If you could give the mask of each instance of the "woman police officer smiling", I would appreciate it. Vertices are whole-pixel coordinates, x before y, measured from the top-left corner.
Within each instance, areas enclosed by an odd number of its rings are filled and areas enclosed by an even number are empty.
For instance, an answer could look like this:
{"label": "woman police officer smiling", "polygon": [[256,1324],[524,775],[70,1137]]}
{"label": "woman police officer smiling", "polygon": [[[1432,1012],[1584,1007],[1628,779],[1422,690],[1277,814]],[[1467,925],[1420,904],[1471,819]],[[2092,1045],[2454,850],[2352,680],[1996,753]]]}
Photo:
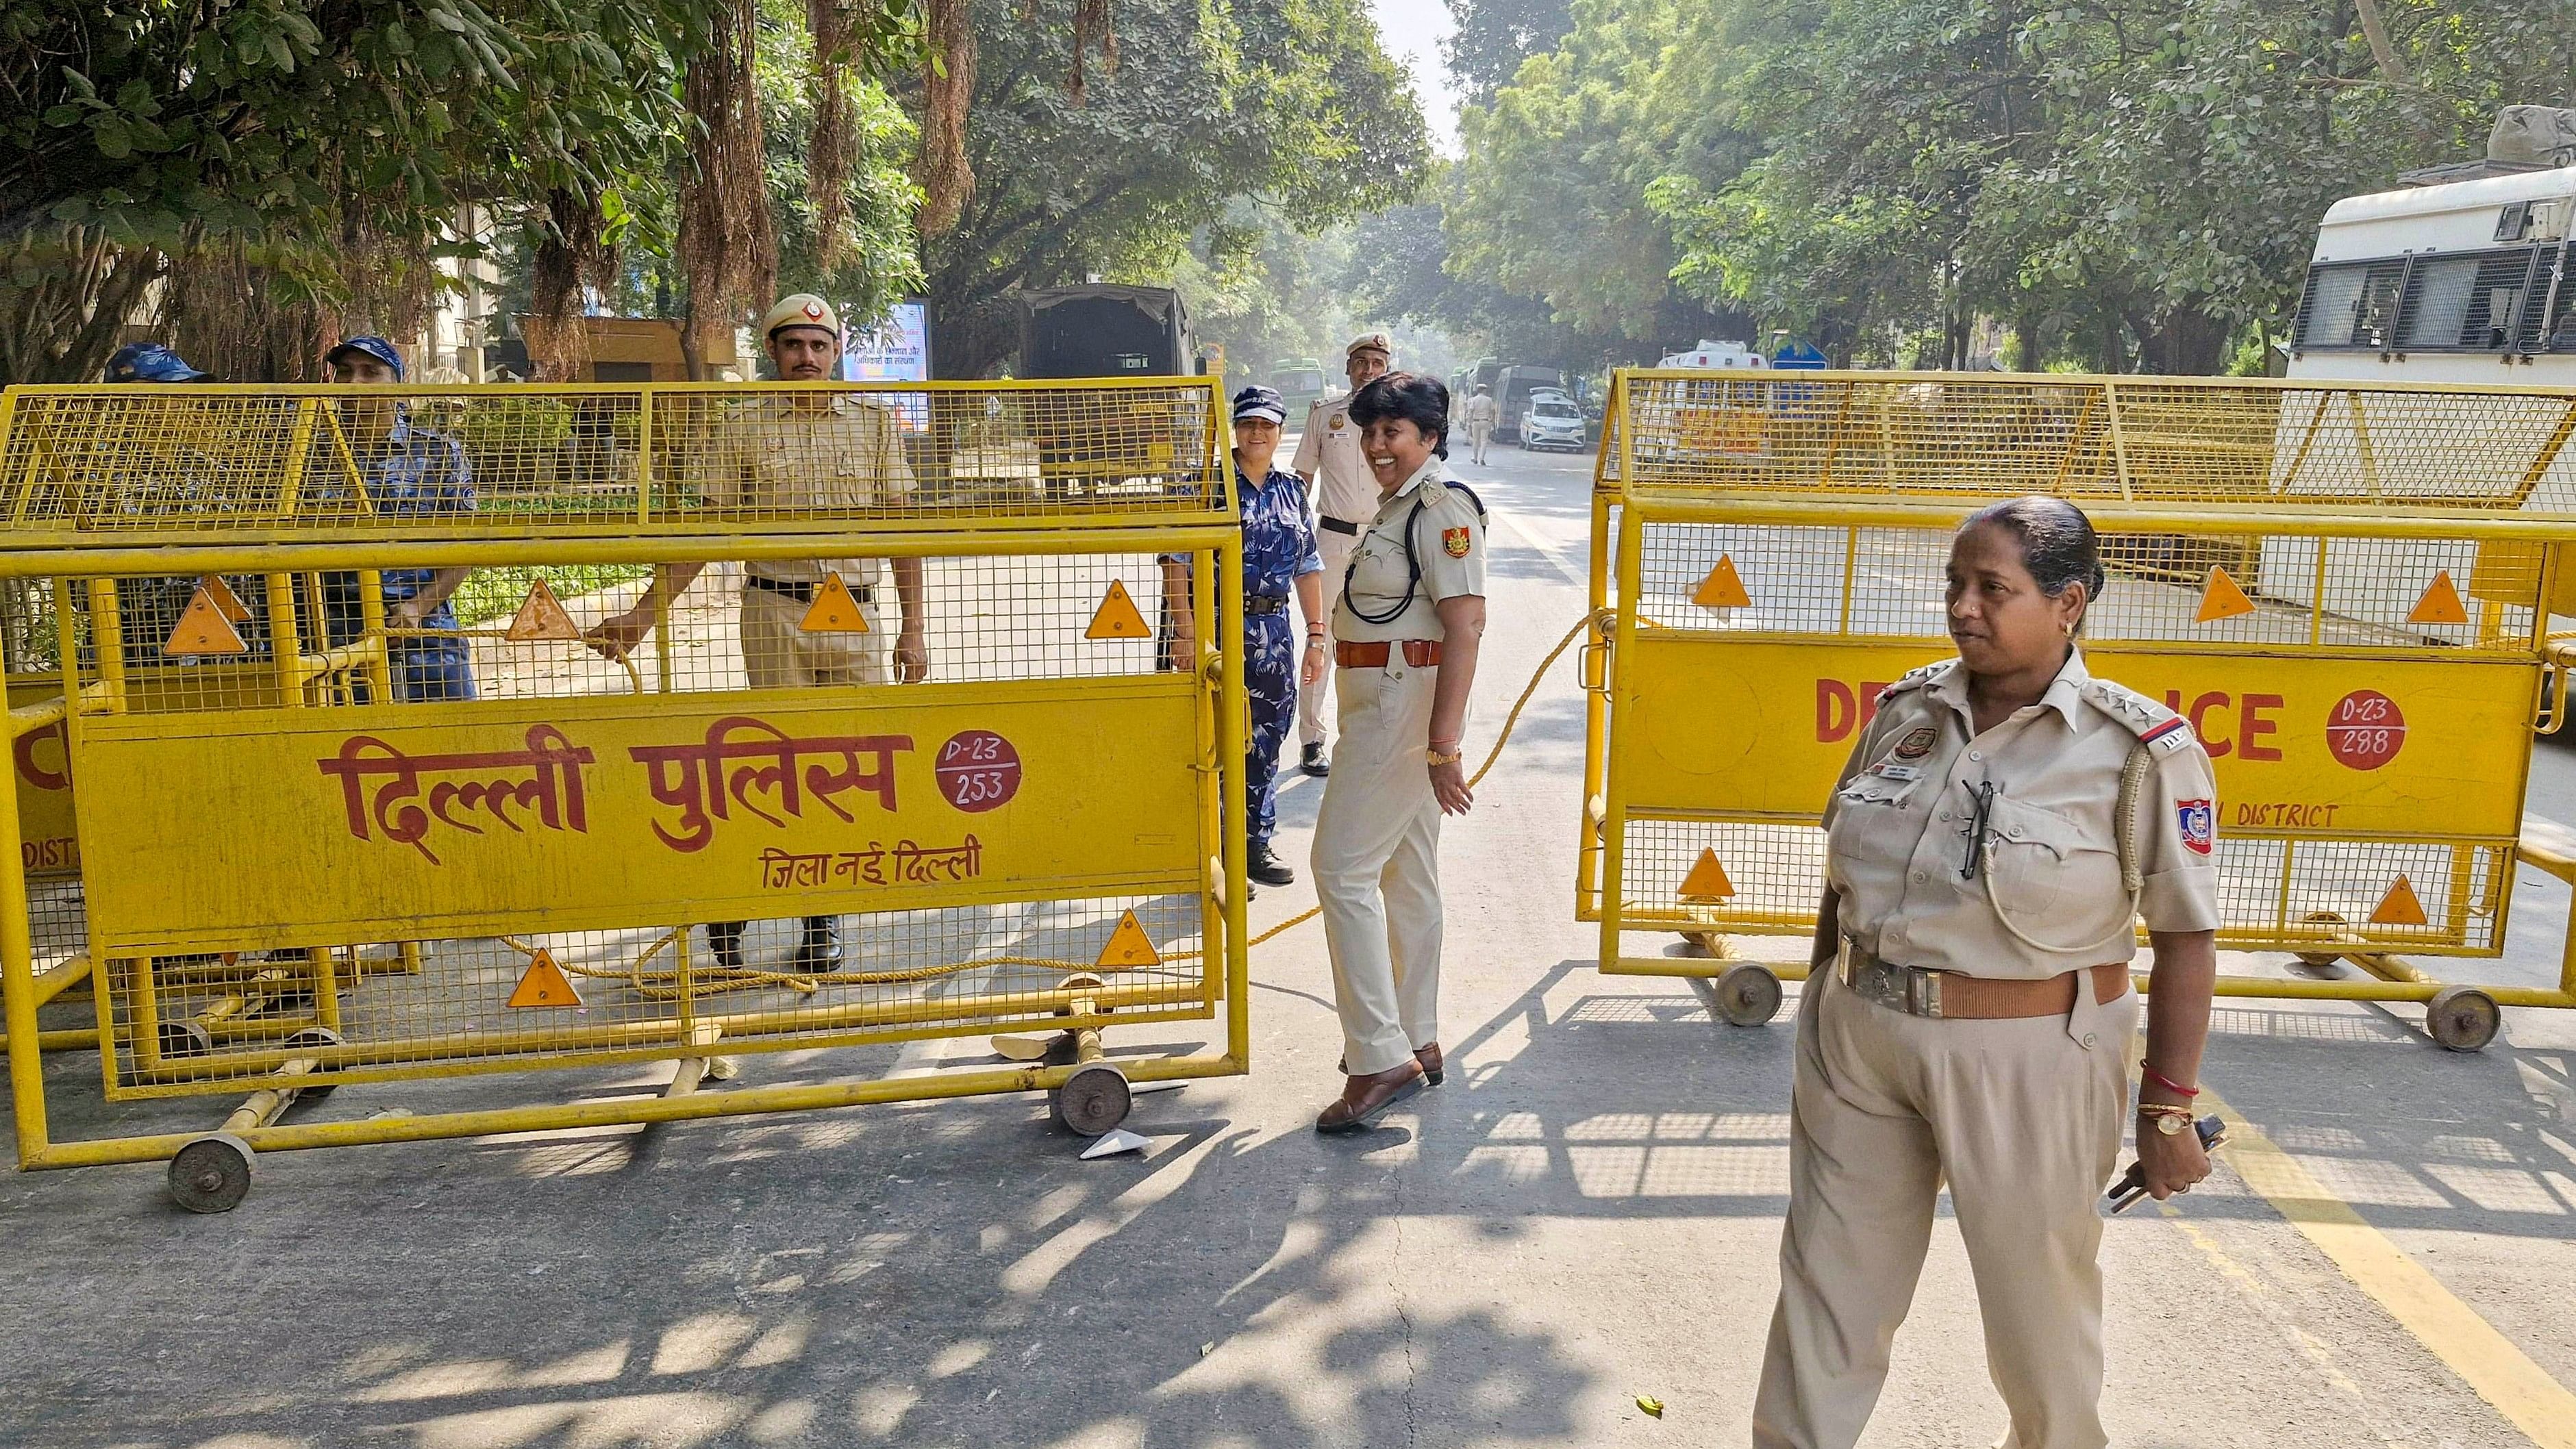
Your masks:
{"label": "woman police officer smiling", "polygon": [[1340,743],[1316,824],[1312,859],[1345,1041],[1344,1090],[1318,1117],[1318,1132],[1365,1131],[1392,1104],[1444,1078],[1436,1017],[1442,919],[1435,855],[1442,814],[1467,812],[1472,800],[1463,771],[1461,740],[1485,620],[1483,508],[1471,492],[1445,479],[1448,391],[1436,380],[1396,371],[1358,388],[1348,406],[1380,498],[1340,580],[1333,618]]}
{"label": "woman police officer smiling", "polygon": [[1954,535],[1948,567],[1948,623],[1959,657],[1914,671],[1884,692],[1827,805],[1828,883],[1797,1029],[1791,1132],[1791,1198],[1781,1252],[1782,1281],[1753,1417],[1756,1449],[1849,1449],[1870,1417],[1927,1248],[1937,1194],[1946,1179],[1978,1289],[1991,1376],[2010,1410],[2009,1449],[2100,1449],[2102,1364],[2099,1192],[2114,1166],[2128,1095],[2124,1064],[2138,1010],[2127,970],[2142,917],[2155,951],[2137,1135],[2147,1190],[2160,1199],[2202,1179],[2210,1166],[2189,1121],[2215,975],[2216,888],[2211,764],[2184,721],[2157,703],[2088,674],[2075,635],[2105,581],[2090,521],[2063,500],[2032,496],[1981,509]]}

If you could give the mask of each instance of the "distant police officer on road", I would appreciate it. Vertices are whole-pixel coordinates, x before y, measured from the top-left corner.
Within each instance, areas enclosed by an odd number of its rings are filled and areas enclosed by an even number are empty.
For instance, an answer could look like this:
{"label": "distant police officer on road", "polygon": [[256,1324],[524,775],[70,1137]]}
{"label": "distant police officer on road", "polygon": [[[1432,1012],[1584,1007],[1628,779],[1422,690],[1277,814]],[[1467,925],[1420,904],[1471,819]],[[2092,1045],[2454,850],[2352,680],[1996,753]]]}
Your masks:
{"label": "distant police officer on road", "polygon": [[[419,423],[401,400],[357,395],[334,403],[351,459],[360,471],[366,505],[379,515],[436,515],[474,512],[477,496],[468,459],[459,441]],[[449,599],[469,573],[468,569],[399,567],[380,570],[380,589],[388,630],[427,632],[394,635],[387,655],[398,700],[407,702],[471,700],[478,696],[469,651]],[[347,338],[326,353],[325,363],[333,383],[379,386],[401,383],[406,372],[399,350],[383,337],[360,335]],[[334,648],[353,642],[364,632],[361,576],[353,571],[321,575],[325,639]],[[359,501],[331,440],[317,438],[307,472],[309,497],[351,504]]]}
{"label": "distant police officer on road", "polygon": [[[1346,348],[1346,373],[1352,392],[1341,397],[1317,400],[1310,408],[1291,467],[1310,490],[1319,525],[1319,550],[1326,578],[1338,582],[1343,576],[1364,524],[1375,514],[1379,489],[1361,452],[1360,429],[1350,412],[1351,401],[1368,382],[1390,370],[1393,344],[1384,332],[1370,332],[1353,339]],[[1300,704],[1301,769],[1310,776],[1324,776],[1330,771],[1324,745],[1323,688],[1307,691]]]}
{"label": "distant police officer on road", "polygon": [[[1326,631],[1322,602],[1322,566],[1303,482],[1272,466],[1287,409],[1278,392],[1264,385],[1238,391],[1233,400],[1234,459],[1243,539],[1243,601],[1216,600],[1221,616],[1240,607],[1252,728],[1247,748],[1247,875],[1262,884],[1287,885],[1294,881],[1294,871],[1274,854],[1271,843],[1275,828],[1275,781],[1281,747],[1298,708],[1299,689],[1321,685]],[[1175,660],[1193,660],[1196,636],[1187,554],[1162,555],[1166,616],[1173,622]],[[1293,590],[1305,622],[1304,648],[1297,645],[1287,611]]]}
{"label": "distant police officer on road", "polygon": [[1485,620],[1484,510],[1471,492],[1445,479],[1448,391],[1435,379],[1390,372],[1358,389],[1349,402],[1379,494],[1339,583],[1334,622],[1340,736],[1335,763],[1315,827],[1312,860],[1344,1037],[1344,1092],[1318,1116],[1319,1132],[1366,1130],[1391,1105],[1445,1076],[1436,1016],[1443,920],[1436,854],[1442,814],[1467,812],[1472,801],[1463,770],[1463,731]]}
{"label": "distant police officer on road", "polygon": [[[803,512],[860,510],[900,499],[914,490],[896,415],[870,398],[816,389],[749,400],[723,416],[699,466],[705,505],[716,510]],[[756,561],[746,562],[738,612],[745,682],[753,689],[875,685],[889,682],[878,593],[882,561],[872,558]],[[835,312],[820,296],[796,294],[779,299],[760,324],[765,348],[782,382],[827,382],[840,355],[842,334]],[[702,562],[666,565],[634,607],[595,626],[589,636],[604,651],[620,655],[633,648],[706,567]],[[892,561],[901,620],[892,651],[895,678],[914,684],[929,675],[920,559]],[[785,969],[807,974],[837,970],[844,960],[835,916],[813,916],[804,919],[800,943]],[[803,622],[834,575],[850,591],[866,624],[865,631],[807,631]],[[741,969],[743,921],[708,924],[709,947],[718,967]]]}
{"label": "distant police officer on road", "polygon": [[1462,419],[1471,446],[1473,462],[1481,466],[1487,464],[1489,443],[1499,417],[1499,403],[1492,397],[1489,384],[1478,383],[1462,409]]}
{"label": "distant police officer on road", "polygon": [[2103,1366],[2098,1196],[2115,1163],[2128,1096],[2123,1062],[2140,1009],[2129,987],[2137,918],[2149,928],[2155,959],[2136,1135],[2147,1188],[2157,1198],[2188,1190],[2210,1167],[2189,1121],[2215,973],[2214,794],[2210,761],[2184,721],[2160,704],[2089,674],[2074,637],[2105,579],[2090,521],[2065,501],[2034,496],[1982,509],[1954,537],[1948,570],[1948,623],[1959,657],[1917,670],[1885,690],[1827,805],[1828,863],[1812,977],[1799,1010],[1791,1134],[1791,1198],[1781,1253],[1782,1282],[1753,1418],[1756,1449],[1849,1449],[1861,1435],[1888,1372],[1890,1344],[1915,1289],[1942,1184],[1947,1184],[1978,1288],[1990,1372],[2011,1413],[2010,1449],[2100,1449]]}

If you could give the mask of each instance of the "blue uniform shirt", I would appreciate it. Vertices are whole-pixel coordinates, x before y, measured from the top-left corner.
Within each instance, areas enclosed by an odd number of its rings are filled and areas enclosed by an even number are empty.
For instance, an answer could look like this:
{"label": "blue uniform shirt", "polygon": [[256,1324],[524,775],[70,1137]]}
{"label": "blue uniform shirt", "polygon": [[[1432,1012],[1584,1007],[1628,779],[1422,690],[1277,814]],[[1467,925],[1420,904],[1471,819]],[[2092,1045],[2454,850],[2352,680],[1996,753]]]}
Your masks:
{"label": "blue uniform shirt", "polygon": [[[443,433],[415,424],[405,412],[398,414],[382,446],[354,455],[364,480],[367,499],[377,516],[407,516],[472,513],[477,502],[470,465],[460,444]],[[435,577],[436,569],[401,567],[380,570],[383,599],[390,604],[414,597]],[[333,454],[315,461],[319,497],[355,506],[344,471]],[[356,608],[356,575],[325,575],[324,594],[335,613]],[[432,627],[455,628],[453,609],[444,603],[423,622]]]}
{"label": "blue uniform shirt", "polygon": [[[1255,597],[1284,597],[1292,592],[1294,578],[1323,571],[1314,523],[1303,483],[1295,474],[1273,468],[1259,484],[1249,481],[1238,466],[1236,474],[1241,510],[1244,585],[1247,595]],[[1163,560],[1188,565],[1189,554],[1165,554]]]}

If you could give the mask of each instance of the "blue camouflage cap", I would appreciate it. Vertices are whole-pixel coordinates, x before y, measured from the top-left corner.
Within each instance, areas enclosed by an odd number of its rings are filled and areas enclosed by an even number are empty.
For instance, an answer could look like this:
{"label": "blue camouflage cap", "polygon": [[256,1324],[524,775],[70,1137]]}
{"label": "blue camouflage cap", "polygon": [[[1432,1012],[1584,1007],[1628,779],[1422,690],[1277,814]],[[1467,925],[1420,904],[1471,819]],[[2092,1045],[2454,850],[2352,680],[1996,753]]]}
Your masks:
{"label": "blue camouflage cap", "polygon": [[406,371],[400,353],[390,341],[375,335],[359,335],[345,338],[326,352],[324,360],[326,364],[347,352],[357,352],[380,362],[392,370],[397,381],[403,380]]}
{"label": "blue camouflage cap", "polygon": [[106,368],[105,380],[111,383],[181,383],[208,380],[211,375],[190,365],[173,350],[162,344],[139,342],[125,345],[113,354]]}
{"label": "blue camouflage cap", "polygon": [[1257,418],[1283,424],[1286,419],[1286,406],[1282,395],[1271,387],[1255,384],[1241,389],[1232,399],[1232,419],[1237,422]]}

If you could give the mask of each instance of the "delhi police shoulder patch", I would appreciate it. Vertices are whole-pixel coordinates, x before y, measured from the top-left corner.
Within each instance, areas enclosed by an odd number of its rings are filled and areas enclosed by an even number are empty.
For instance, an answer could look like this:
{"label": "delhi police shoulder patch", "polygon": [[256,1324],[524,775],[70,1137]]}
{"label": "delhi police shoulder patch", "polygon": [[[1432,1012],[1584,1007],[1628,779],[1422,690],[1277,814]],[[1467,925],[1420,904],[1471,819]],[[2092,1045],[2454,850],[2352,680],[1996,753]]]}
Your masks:
{"label": "delhi police shoulder patch", "polygon": [[2190,851],[2203,856],[2211,855],[2214,847],[2214,801],[2203,799],[2177,800],[2178,825],[2182,842]]}
{"label": "delhi police shoulder patch", "polygon": [[1472,543],[1470,529],[1463,527],[1443,528],[1441,537],[1444,550],[1451,558],[1466,558],[1471,551]]}

